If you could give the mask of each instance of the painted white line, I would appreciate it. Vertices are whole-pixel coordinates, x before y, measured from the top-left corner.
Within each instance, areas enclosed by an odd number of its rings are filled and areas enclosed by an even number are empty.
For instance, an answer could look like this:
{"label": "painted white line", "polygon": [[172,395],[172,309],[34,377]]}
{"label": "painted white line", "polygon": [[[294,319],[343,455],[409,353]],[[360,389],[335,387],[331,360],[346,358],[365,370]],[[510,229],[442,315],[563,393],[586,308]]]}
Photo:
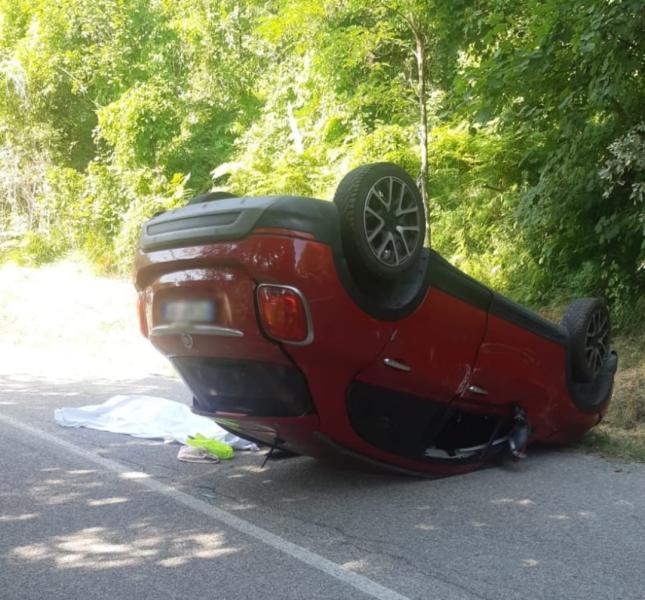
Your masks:
{"label": "painted white line", "polygon": [[410,599],[364,576],[347,570],[335,563],[303,547],[288,541],[270,532],[228,512],[156,480],[143,472],[135,472],[130,468],[115,461],[101,456],[89,449],[81,447],[0,413],[0,422],[62,448],[79,457],[120,475],[122,478],[170,498],[174,501],[261,542],[370,596],[379,600],[410,600]]}

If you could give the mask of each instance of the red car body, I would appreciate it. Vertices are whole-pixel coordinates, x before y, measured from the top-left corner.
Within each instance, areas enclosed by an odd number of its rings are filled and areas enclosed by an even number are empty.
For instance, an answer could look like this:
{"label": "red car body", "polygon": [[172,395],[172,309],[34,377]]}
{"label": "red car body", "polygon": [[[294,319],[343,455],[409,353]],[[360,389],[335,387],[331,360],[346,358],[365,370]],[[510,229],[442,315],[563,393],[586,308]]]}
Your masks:
{"label": "red car body", "polygon": [[[297,453],[319,457],[352,458],[408,472],[442,475],[469,471],[492,459],[511,436],[519,413],[529,442],[560,444],[575,440],[601,420],[610,398],[616,359],[613,353],[600,383],[578,384],[571,381],[566,330],[509,301],[454,268],[431,250],[425,250],[419,271],[422,282],[412,292],[401,292],[402,301],[375,299],[360,289],[344,261],[334,204],[306,198],[277,197],[257,199],[234,199],[189,206],[157,217],[146,224],[135,266],[142,333],[173,363],[194,394],[194,411],[213,417],[221,425],[240,436]],[[257,290],[262,283],[297,289],[307,310],[309,337],[304,343],[282,343],[267,336],[259,313]],[[163,308],[174,302],[211,301],[216,310],[211,322],[169,322]],[[257,208],[256,214],[240,227],[246,211]]]}

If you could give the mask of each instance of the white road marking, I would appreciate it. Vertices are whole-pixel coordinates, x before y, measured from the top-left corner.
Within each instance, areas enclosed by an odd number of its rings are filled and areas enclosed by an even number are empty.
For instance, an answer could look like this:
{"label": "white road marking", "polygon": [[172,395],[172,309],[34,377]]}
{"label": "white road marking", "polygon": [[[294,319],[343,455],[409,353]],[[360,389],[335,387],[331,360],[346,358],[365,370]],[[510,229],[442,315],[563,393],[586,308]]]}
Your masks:
{"label": "white road marking", "polygon": [[205,502],[154,479],[144,472],[135,472],[130,468],[115,461],[101,456],[89,449],[81,447],[0,413],[0,421],[16,429],[60,447],[79,457],[120,475],[120,477],[170,498],[174,501],[261,542],[370,596],[379,600],[410,600],[410,599],[364,576],[347,570],[335,563],[303,547],[288,541],[268,531],[213,505]]}

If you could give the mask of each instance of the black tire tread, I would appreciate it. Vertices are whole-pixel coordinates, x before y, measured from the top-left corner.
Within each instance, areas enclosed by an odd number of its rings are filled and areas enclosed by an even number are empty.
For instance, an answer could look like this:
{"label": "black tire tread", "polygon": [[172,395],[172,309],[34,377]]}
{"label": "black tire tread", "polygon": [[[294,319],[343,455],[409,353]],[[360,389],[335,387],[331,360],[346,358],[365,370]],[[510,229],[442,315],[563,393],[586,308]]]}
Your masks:
{"label": "black tire tread", "polygon": [[[397,164],[386,162],[379,162],[360,166],[354,169],[345,175],[338,186],[333,199],[339,212],[341,227],[341,235],[344,251],[348,258],[348,262],[356,267],[360,265],[365,266],[371,258],[362,256],[361,246],[350,242],[357,231],[362,227],[362,223],[357,223],[357,218],[353,203],[347,198],[356,198],[360,189],[366,178],[372,175],[374,171],[383,168],[392,168],[401,169]],[[377,273],[371,273],[382,278],[390,279],[398,276],[398,272],[385,273],[382,269]],[[404,269],[412,267],[414,260]]]}
{"label": "black tire tread", "polygon": [[603,299],[587,297],[574,300],[569,304],[565,313],[562,318],[560,324],[569,332],[569,340],[571,360],[571,366],[574,378],[580,382],[588,382],[592,380],[594,375],[589,372],[584,357],[584,346],[589,317],[599,308],[608,309]]}
{"label": "black tire tread", "polygon": [[[359,167],[348,173],[341,181],[334,196],[334,202],[337,206],[340,214],[341,232],[345,251],[353,255],[354,251],[345,244],[348,235],[355,230],[357,225],[354,212],[351,203],[347,201],[347,197],[355,197],[362,183],[371,170],[372,164]],[[388,163],[373,163],[379,165]]]}

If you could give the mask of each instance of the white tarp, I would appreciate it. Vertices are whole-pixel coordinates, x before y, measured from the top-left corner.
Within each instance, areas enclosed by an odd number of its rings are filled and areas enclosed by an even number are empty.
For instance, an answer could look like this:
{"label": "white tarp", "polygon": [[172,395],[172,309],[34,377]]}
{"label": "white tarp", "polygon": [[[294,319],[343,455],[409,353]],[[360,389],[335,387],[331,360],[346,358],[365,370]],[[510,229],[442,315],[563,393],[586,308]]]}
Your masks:
{"label": "white tarp", "polygon": [[175,441],[186,444],[187,437],[199,433],[206,437],[227,443],[235,449],[242,450],[252,450],[258,448],[253,444],[226,431],[209,418],[196,415],[185,404],[158,397],[143,395],[116,395],[102,404],[79,407],[67,407],[55,410],[55,419],[58,424],[68,427],[85,427],[102,431],[126,434],[141,438],[160,438],[167,442]]}

